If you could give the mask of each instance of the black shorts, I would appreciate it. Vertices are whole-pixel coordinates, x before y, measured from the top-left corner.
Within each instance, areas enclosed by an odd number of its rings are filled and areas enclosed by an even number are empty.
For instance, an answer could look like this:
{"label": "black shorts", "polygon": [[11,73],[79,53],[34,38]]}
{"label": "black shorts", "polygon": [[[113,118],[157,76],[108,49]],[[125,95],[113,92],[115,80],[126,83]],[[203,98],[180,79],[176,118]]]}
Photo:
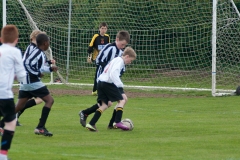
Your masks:
{"label": "black shorts", "polygon": [[24,98],[41,97],[40,98],[47,96],[49,93],[49,91],[45,85],[44,87],[42,87],[36,90],[31,91],[27,91],[19,90],[19,93],[18,97],[19,99]]}
{"label": "black shorts", "polygon": [[101,103],[102,100],[105,104],[108,104],[108,101],[114,102],[116,101],[123,100],[122,94],[118,87],[114,84],[112,83],[108,83],[99,81],[97,86],[98,96],[98,100],[97,98],[98,103],[102,104]]}
{"label": "black shorts", "polygon": [[0,108],[1,114],[4,118],[6,123],[7,122],[10,122],[14,120],[16,118],[15,107],[14,99],[0,99]]}

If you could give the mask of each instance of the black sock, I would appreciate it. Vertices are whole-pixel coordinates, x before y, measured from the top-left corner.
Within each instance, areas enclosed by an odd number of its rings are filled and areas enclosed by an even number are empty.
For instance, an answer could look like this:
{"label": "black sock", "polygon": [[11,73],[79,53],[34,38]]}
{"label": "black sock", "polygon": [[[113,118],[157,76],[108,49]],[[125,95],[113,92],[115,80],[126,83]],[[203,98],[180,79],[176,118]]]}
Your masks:
{"label": "black sock", "polygon": [[99,108],[98,104],[97,104],[93,105],[93,106],[82,111],[84,114],[88,116],[89,115],[93,113]]}
{"label": "black sock", "polygon": [[121,121],[123,112],[123,108],[121,107],[117,107],[116,109],[116,113],[115,122],[118,123]]}
{"label": "black sock", "polygon": [[36,103],[34,99],[29,99],[31,100],[28,100],[23,109],[18,112],[18,118],[19,118],[21,114],[26,110],[24,109],[30,108],[36,105]]}
{"label": "black sock", "polygon": [[91,125],[95,125],[100,117],[101,117],[101,115],[103,111],[99,109],[97,109],[93,117],[89,123]]}
{"label": "black sock", "polygon": [[41,128],[44,127],[48,117],[50,110],[50,108],[49,108],[45,106],[44,106],[42,110],[41,118],[39,119],[39,123],[37,127],[37,128]]}
{"label": "black sock", "polygon": [[116,114],[116,110],[114,109],[112,114],[112,118],[111,118],[108,126],[113,126],[113,124],[115,120]]}
{"label": "black sock", "polygon": [[5,151],[9,150],[11,145],[12,139],[14,135],[14,131],[5,130],[4,128],[4,130],[1,142],[1,150],[7,150]]}

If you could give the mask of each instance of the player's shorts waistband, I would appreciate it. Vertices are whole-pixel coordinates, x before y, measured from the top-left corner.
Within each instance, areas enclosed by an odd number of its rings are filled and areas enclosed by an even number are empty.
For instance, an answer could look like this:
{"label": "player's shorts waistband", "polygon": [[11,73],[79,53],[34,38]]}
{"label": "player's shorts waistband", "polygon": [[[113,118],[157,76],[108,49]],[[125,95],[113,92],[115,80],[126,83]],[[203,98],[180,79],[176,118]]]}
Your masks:
{"label": "player's shorts waistband", "polygon": [[20,84],[20,90],[27,91],[32,91],[40,88],[46,85],[44,84],[40,81],[41,82],[37,82],[28,84]]}

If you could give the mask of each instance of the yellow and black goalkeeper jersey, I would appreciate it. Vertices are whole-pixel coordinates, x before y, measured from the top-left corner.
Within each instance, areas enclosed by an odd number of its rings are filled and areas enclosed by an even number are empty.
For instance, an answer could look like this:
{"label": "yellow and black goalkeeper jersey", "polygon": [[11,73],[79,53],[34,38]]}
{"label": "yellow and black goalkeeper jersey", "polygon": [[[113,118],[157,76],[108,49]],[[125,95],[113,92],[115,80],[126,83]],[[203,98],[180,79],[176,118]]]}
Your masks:
{"label": "yellow and black goalkeeper jersey", "polygon": [[106,34],[103,36],[102,36],[98,33],[99,34],[95,34],[92,39],[89,45],[88,51],[89,55],[91,53],[93,53],[92,60],[95,60],[97,56],[100,51],[100,50],[104,48],[106,44],[110,43],[110,38],[108,34]]}

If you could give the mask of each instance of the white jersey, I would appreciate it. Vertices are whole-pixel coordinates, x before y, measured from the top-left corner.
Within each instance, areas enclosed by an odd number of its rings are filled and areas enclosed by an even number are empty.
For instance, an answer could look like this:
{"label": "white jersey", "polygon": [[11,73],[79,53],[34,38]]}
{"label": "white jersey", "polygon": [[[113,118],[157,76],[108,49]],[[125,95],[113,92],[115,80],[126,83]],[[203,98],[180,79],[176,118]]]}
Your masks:
{"label": "white jersey", "polygon": [[19,82],[24,80],[26,76],[26,72],[24,67],[23,64],[21,51],[15,47],[11,46],[7,44],[2,44],[0,47],[0,99],[6,99],[13,98],[12,86],[13,84],[15,74]]}
{"label": "white jersey", "polygon": [[103,73],[99,76],[98,81],[110,83],[114,83],[118,88],[123,88],[123,84],[120,78],[122,71],[125,70],[125,65],[123,60],[122,57],[118,57],[116,58],[115,58],[111,61],[110,62],[104,69]]}

